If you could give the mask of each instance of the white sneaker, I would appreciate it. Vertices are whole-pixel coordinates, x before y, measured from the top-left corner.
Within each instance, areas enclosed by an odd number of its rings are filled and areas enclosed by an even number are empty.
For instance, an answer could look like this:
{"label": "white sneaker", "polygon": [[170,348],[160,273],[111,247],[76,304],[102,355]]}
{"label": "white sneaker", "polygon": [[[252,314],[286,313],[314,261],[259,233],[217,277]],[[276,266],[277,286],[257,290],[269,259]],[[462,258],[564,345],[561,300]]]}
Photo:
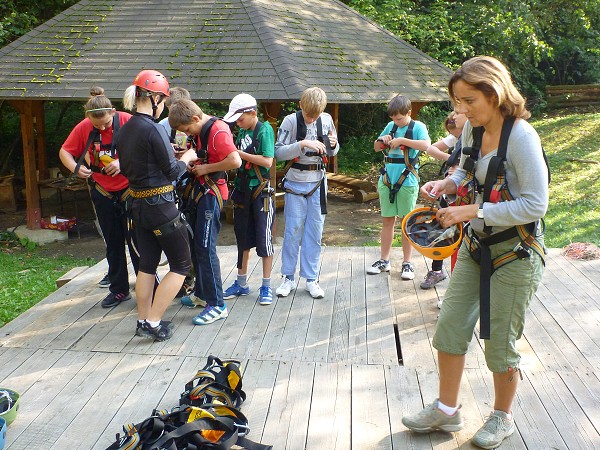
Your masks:
{"label": "white sneaker", "polygon": [[320,298],[324,298],[324,292],[322,288],[318,285],[317,281],[308,281],[307,280],[305,289],[309,292],[312,297],[316,299]]}
{"label": "white sneaker", "polygon": [[277,297],[287,297],[291,291],[294,287],[294,281],[289,279],[286,277],[284,277],[284,280],[281,285],[277,288],[276,293]]}
{"label": "white sneaker", "polygon": [[401,278],[405,280],[413,280],[415,277],[414,267],[412,263],[408,262],[403,262],[402,265]]}
{"label": "white sneaker", "polygon": [[370,275],[378,274],[384,272],[389,272],[391,268],[391,265],[389,261],[385,262],[386,261],[379,259],[381,260],[379,260],[372,264],[372,266],[367,269],[367,274],[372,274]]}

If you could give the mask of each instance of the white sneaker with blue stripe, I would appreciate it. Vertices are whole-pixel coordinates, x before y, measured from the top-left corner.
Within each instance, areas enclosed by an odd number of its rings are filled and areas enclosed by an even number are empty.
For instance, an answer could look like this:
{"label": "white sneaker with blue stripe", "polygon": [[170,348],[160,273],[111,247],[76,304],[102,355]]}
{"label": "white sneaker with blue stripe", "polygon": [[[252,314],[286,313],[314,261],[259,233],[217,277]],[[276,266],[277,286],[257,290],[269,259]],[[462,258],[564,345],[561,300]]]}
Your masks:
{"label": "white sneaker with blue stripe", "polygon": [[221,307],[217,306],[206,305],[203,311],[195,317],[193,319],[193,323],[196,325],[207,325],[212,323],[220,319],[224,319],[229,315],[225,304]]}

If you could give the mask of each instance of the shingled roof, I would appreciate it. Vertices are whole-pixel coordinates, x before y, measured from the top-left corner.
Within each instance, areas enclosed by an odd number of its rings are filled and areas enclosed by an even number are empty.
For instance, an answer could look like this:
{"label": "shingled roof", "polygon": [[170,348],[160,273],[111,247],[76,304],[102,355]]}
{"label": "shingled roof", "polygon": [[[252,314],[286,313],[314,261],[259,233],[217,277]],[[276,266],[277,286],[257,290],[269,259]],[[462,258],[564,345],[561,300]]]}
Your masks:
{"label": "shingled roof", "polygon": [[271,102],[297,100],[306,87],[317,85],[325,90],[331,103],[386,102],[396,93],[402,93],[417,102],[447,100],[446,86],[450,73],[448,68],[367,19],[337,0],[222,0],[83,0],[0,50],[0,99],[86,100],[91,86],[100,85],[113,100],[118,100],[140,70],[146,68],[156,69],[166,74],[172,84],[188,88],[196,100],[227,101],[241,91],[252,93],[259,101]]}

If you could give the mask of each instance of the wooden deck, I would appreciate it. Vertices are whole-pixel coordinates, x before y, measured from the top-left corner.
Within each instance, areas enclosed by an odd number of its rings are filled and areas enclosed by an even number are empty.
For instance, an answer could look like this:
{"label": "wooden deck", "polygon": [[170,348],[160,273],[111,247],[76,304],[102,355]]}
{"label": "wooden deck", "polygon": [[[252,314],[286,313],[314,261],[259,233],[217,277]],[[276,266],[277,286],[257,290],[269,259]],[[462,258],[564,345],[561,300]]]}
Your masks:
{"label": "wooden deck", "polygon": [[[443,296],[447,280],[437,290],[422,291],[417,286],[426,270],[424,258],[416,258],[417,281],[402,281],[397,270],[390,275],[365,276],[365,270],[378,256],[378,249],[327,247],[323,254],[321,276],[325,299],[313,300],[301,286],[289,296],[268,307],[257,305],[254,294],[228,302],[229,318],[204,327],[193,326],[191,319],[197,312],[173,303],[166,314],[176,327],[172,340],[157,344],[134,336],[136,313],[134,300],[108,311],[98,304],[107,291],[96,286],[105,269],[105,261],[89,269],[0,330],[0,385],[22,393],[20,414],[7,432],[7,449],[103,449],[111,444],[124,423],[140,422],[155,408],[175,407],[184,385],[205,362],[209,354],[243,360],[244,371],[243,387],[248,397],[241,409],[250,420],[250,439],[273,445],[273,449],[346,450],[387,449],[439,449],[472,448],[469,440],[491,410],[492,393],[491,376],[486,368],[479,340],[473,339],[460,395],[466,424],[462,432],[415,435],[401,425],[401,415],[417,410],[437,396],[436,354],[430,345],[436,322],[438,296]],[[524,338],[520,342],[524,374],[515,405],[516,433],[502,445],[502,449],[600,449],[600,261],[569,261],[553,250],[540,288],[528,314]],[[235,247],[219,247],[225,285],[235,278]],[[260,266],[253,256],[249,284],[256,289],[260,283]],[[281,267],[276,255],[275,272]]]}

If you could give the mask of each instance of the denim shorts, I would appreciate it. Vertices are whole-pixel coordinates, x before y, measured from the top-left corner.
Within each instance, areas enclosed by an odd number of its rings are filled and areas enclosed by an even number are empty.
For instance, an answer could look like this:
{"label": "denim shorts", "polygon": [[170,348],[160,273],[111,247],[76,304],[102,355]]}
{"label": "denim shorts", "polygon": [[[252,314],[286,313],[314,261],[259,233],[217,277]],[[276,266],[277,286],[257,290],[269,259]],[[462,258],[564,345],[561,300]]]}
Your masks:
{"label": "denim shorts", "polygon": [[390,188],[384,184],[380,177],[378,184],[378,188],[380,203],[382,217],[403,217],[415,208],[419,190],[419,186],[402,186],[397,194],[396,194],[394,203],[390,203],[389,198]]}
{"label": "denim shorts", "polygon": [[[503,373],[519,368],[520,356],[517,350],[516,341],[521,338],[524,327],[526,310],[542,278],[544,267],[542,258],[534,251],[528,259],[518,259],[502,266],[492,274],[490,281],[490,340],[484,340],[484,350],[487,367],[494,373]],[[438,350],[446,353],[460,355],[466,354],[478,319],[480,310],[479,299],[479,286],[480,266],[471,257],[464,241],[458,253],[458,259],[443,301],[432,345]],[[490,246],[492,259],[512,249],[519,241],[518,237]]]}

